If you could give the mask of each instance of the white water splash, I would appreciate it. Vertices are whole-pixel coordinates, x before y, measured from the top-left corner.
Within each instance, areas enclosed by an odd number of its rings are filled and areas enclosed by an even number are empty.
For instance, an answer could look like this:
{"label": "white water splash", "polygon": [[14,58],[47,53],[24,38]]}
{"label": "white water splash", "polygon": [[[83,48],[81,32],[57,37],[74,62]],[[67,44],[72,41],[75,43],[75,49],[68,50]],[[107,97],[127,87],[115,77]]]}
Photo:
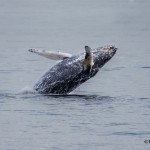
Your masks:
{"label": "white water splash", "polygon": [[26,95],[31,94],[36,94],[36,90],[35,92],[31,87],[27,86],[26,86],[20,90],[17,94],[22,94]]}

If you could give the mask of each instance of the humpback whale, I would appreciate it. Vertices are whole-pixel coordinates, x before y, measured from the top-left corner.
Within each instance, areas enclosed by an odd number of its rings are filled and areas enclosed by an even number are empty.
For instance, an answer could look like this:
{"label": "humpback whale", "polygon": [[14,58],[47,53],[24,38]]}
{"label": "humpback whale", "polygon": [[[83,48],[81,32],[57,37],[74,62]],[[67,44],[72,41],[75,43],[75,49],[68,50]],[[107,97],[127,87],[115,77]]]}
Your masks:
{"label": "humpback whale", "polygon": [[67,53],[50,51],[43,50],[29,49],[29,51],[53,60],[62,60],[59,62],[46,72],[33,87],[34,90],[41,94],[67,94],[71,92],[83,83],[97,74],[101,67],[103,67],[105,63],[106,63],[113,57],[117,50],[116,46],[111,45],[107,45],[107,46],[100,47],[93,49],[92,50],[89,46],[85,46],[85,51],[80,54],[76,55],[72,55]]}

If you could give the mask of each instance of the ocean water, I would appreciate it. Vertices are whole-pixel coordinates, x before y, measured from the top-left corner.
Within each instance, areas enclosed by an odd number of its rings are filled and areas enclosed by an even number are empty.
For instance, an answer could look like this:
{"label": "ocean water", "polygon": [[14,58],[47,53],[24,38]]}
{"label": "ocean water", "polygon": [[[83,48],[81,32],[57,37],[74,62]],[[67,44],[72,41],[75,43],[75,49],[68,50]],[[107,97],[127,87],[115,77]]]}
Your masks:
{"label": "ocean water", "polygon": [[[0,150],[84,150],[114,150],[118,149],[125,150],[150,150],[150,52],[150,48],[149,44],[150,36],[150,0],[126,0],[122,1],[118,0],[69,0],[31,0],[10,0],[0,0],[0,99]],[[32,92],[32,87],[40,77],[43,74],[50,68],[58,62],[52,61],[27,51],[32,48],[66,52],[76,54],[83,52],[85,44],[93,48],[110,44],[112,44],[119,48],[117,53],[100,71],[95,77],[83,84],[72,93],[68,95],[61,95],[45,96],[36,94]]]}

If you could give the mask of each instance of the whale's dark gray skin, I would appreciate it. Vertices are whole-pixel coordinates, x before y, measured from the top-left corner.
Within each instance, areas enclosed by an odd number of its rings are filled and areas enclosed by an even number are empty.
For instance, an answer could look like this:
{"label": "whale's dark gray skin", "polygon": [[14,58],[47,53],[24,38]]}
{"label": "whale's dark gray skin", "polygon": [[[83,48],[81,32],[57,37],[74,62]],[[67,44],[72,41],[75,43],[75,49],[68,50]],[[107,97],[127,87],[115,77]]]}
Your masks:
{"label": "whale's dark gray skin", "polygon": [[79,86],[80,85],[92,77],[96,75],[100,68],[113,57],[116,52],[117,48],[115,46],[109,45],[111,46],[106,46],[97,48],[92,50],[93,56],[93,63],[94,63],[91,70],[90,71],[83,68],[83,62],[85,58],[85,53],[82,53],[78,55],[67,58],[63,60],[54,66],[40,78],[40,80],[35,84],[34,89],[36,91],[39,93],[44,94],[65,94],[69,93]]}

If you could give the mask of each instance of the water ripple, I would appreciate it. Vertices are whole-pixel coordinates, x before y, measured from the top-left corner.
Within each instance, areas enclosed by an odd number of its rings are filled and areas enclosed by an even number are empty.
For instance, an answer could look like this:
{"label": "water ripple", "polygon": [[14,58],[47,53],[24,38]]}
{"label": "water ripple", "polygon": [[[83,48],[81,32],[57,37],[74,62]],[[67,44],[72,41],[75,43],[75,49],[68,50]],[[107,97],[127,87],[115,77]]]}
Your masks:
{"label": "water ripple", "polygon": [[117,135],[121,136],[119,135],[128,136],[132,136],[145,135],[150,135],[150,132],[114,132],[110,135]]}
{"label": "water ripple", "polygon": [[144,67],[140,67],[143,69],[150,69],[150,66],[142,66]]}

